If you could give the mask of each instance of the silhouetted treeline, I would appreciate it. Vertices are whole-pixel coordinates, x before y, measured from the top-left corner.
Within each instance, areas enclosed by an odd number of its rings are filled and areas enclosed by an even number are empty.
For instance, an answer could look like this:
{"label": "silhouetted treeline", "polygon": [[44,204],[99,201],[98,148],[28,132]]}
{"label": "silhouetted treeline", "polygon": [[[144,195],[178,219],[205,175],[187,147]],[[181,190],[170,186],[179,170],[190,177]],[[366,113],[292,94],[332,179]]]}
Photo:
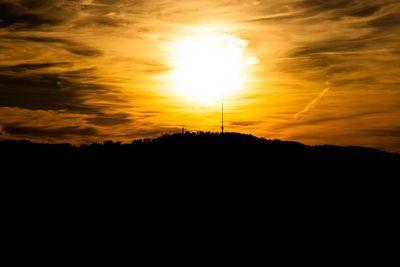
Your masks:
{"label": "silhouetted treeline", "polygon": [[123,168],[129,168],[133,171],[145,168],[148,174],[164,169],[164,171],[189,169],[188,175],[208,169],[224,171],[233,173],[237,170],[247,170],[251,172],[279,169],[283,172],[305,167],[315,169],[328,165],[332,170],[341,166],[352,167],[357,166],[365,168],[373,166],[388,165],[393,166],[399,163],[400,158],[399,154],[385,152],[369,148],[357,147],[321,146],[307,146],[300,143],[277,140],[269,140],[248,135],[236,133],[187,132],[183,134],[166,135],[153,139],[144,139],[136,140],[129,144],[123,144],[119,142],[107,141],[102,144],[95,144],[76,146],[69,144],[38,144],[27,141],[8,141],[0,142],[0,152],[3,163],[19,166],[32,165],[36,168],[49,168],[53,166],[59,166],[66,169],[77,166],[84,167],[89,166],[95,170],[103,169],[110,169],[119,170]]}
{"label": "silhouetted treeline", "polygon": [[[397,189],[398,169],[400,161],[400,155],[361,147],[307,146],[299,143],[264,139],[237,133],[188,133],[167,135],[154,139],[135,140],[130,144],[107,141],[101,144],[75,146],[68,144],[37,144],[26,141],[12,141],[0,142],[1,179],[4,191],[9,191],[9,203],[18,203],[20,208],[30,204],[35,212],[38,207],[48,207],[53,212],[74,204],[74,210],[84,215],[95,208],[101,211],[105,208],[129,216],[141,208],[152,215],[160,206],[167,214],[173,206],[183,207],[179,214],[184,215],[195,207],[207,204],[208,210],[218,214],[226,208],[248,210],[263,217],[268,214],[275,218],[297,214],[284,221],[292,222],[299,216],[304,216],[304,207],[314,207],[308,215],[319,217],[323,210],[332,215],[329,210],[341,203],[341,210],[351,215],[356,210],[360,210],[360,200],[365,210],[381,202],[392,203],[390,190]],[[273,208],[275,215],[269,214]]]}

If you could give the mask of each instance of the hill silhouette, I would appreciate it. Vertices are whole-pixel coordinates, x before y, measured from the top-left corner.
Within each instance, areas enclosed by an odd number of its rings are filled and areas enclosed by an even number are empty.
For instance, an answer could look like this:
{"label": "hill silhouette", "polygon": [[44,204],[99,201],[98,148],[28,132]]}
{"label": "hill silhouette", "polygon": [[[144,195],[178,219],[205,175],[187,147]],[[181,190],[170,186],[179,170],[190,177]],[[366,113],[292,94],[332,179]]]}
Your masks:
{"label": "hill silhouette", "polygon": [[0,142],[0,151],[2,162],[8,166],[31,166],[35,169],[43,169],[56,167],[67,170],[75,167],[86,168],[96,171],[104,169],[111,171],[117,171],[125,169],[132,171],[145,170],[148,174],[155,173],[161,169],[175,173],[188,169],[188,174],[210,170],[224,172],[246,171],[255,173],[276,170],[283,171],[294,171],[293,168],[304,169],[315,169],[327,166],[333,170],[342,167],[356,169],[360,171],[373,167],[378,169],[382,166],[391,167],[400,164],[400,155],[362,147],[343,147],[330,145],[316,146],[309,146],[296,142],[262,139],[251,135],[237,133],[187,132],[183,134],[166,135],[153,139],[145,139],[135,140],[129,144],[123,144],[119,142],[106,141],[102,144],[95,144],[75,146],[68,144],[39,144],[24,140]]}
{"label": "hill silhouette", "polygon": [[[0,149],[2,181],[12,185],[2,187],[11,194],[10,200],[23,207],[33,201],[34,208],[43,206],[56,210],[73,205],[74,210],[84,214],[96,208],[101,215],[104,208],[124,214],[131,214],[133,207],[145,210],[145,214],[151,214],[162,207],[163,213],[168,213],[172,207],[181,207],[180,216],[196,207],[205,207],[216,215],[228,207],[234,212],[238,207],[245,211],[285,218],[291,214],[304,215],[304,208],[313,207],[307,216],[320,216],[322,211],[328,211],[339,205],[341,211],[351,215],[360,208],[360,200],[367,210],[381,202],[392,203],[391,196],[396,196],[390,189],[395,191],[400,155],[362,147],[308,146],[300,143],[258,138],[251,135],[235,133],[188,133],[165,135],[158,138],[136,140],[129,144],[107,141],[101,144],[74,146],[70,144],[37,144],[24,140],[0,142]],[[290,223],[294,218],[287,218]]]}

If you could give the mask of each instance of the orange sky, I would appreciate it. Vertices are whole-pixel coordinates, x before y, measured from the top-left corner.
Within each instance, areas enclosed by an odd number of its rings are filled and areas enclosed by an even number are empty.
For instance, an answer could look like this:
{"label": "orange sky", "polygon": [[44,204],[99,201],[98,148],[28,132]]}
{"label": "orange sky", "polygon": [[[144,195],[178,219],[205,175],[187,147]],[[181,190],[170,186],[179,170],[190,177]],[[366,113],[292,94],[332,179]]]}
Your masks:
{"label": "orange sky", "polygon": [[127,142],[135,138],[151,137],[180,131],[183,122],[188,130],[220,131],[220,102],[200,103],[178,93],[171,79],[174,72],[174,50],[181,42],[201,32],[225,35],[243,41],[243,57],[256,60],[246,68],[246,82],[238,92],[225,98],[225,130],[249,133],[262,137],[299,141],[308,144],[326,144],[370,146],[391,151],[400,151],[400,2],[395,0],[357,1],[272,0],[268,1],[240,0],[158,0],[114,0],[36,1],[0,0],[0,139],[25,138],[33,141],[87,143],[110,139]]}

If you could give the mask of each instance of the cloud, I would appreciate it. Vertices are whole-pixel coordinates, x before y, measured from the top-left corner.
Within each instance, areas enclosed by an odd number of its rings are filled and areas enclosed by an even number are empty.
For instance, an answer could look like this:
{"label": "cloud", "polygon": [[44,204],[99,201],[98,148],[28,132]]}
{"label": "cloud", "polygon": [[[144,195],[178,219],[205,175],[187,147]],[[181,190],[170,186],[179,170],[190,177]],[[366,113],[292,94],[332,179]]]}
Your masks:
{"label": "cloud", "polygon": [[[83,77],[89,73],[85,70],[74,72],[75,77],[69,76],[69,72],[51,73],[34,73],[28,72],[28,73],[17,71],[22,69],[29,70],[33,69],[35,66],[31,64],[28,67],[23,65],[7,66],[0,69],[0,107],[16,107],[28,109],[59,110],[65,110],[86,113],[91,113],[95,111],[95,107],[85,104],[83,97],[89,94],[98,94],[105,91],[106,87],[103,85],[79,80],[76,76]],[[41,69],[44,65],[38,64],[35,69]]]}
{"label": "cloud", "polygon": [[36,27],[45,24],[54,24],[60,22],[57,18],[50,15],[41,16],[40,14],[32,12],[28,9],[28,7],[18,2],[4,1],[6,2],[0,2],[0,16],[1,18],[0,23],[0,27],[6,27],[15,25],[16,26],[27,28]]}
{"label": "cloud", "polygon": [[330,89],[329,87],[327,88],[326,88],[314,99],[301,111],[296,114],[295,115],[295,119],[297,119],[301,118],[307,113],[315,107],[326,94]]}
{"label": "cloud", "polygon": [[60,138],[68,136],[94,136],[98,134],[97,128],[92,127],[70,126],[61,127],[57,128],[48,128],[41,126],[33,127],[27,126],[13,125],[11,124],[4,127],[4,131],[11,135],[22,137],[27,136],[43,137]]}
{"label": "cloud", "polygon": [[[293,43],[289,41],[281,54],[283,64],[277,64],[273,67],[283,75],[290,75],[302,83],[311,81],[320,82],[329,79],[334,86],[343,89],[356,90],[388,87],[389,76],[394,88],[398,87],[399,81],[394,78],[399,70],[399,65],[392,63],[400,60],[397,50],[397,46],[400,41],[400,35],[394,33],[400,30],[399,16],[400,12],[400,5],[398,1],[387,0],[369,1],[348,0],[344,1],[291,1],[290,5],[295,12],[291,12],[296,16],[288,19],[283,27],[287,28],[288,40],[294,40]],[[282,22],[270,22],[273,24],[281,26]]]}
{"label": "cloud", "polygon": [[[111,26],[116,27],[126,22],[119,13],[124,11],[124,7],[130,7],[126,4],[121,8],[122,1],[104,1],[82,0],[60,0],[56,1],[50,0],[0,0],[0,28],[10,28],[17,31],[33,30],[38,29],[46,29],[46,28],[67,26],[72,28],[93,25]],[[133,4],[136,5],[138,1]]]}
{"label": "cloud", "polygon": [[359,17],[368,17],[374,14],[383,7],[390,1],[382,1],[378,0],[370,3],[360,0],[346,0],[326,1],[304,0],[298,2],[297,6],[306,8],[307,12],[315,14],[323,12],[328,12],[337,17],[344,17],[348,16]]}
{"label": "cloud", "polygon": [[96,117],[88,118],[87,121],[88,123],[99,126],[109,126],[122,125],[130,123],[132,123],[132,119],[131,119],[129,114],[124,114],[120,113],[118,114],[99,114],[98,113]]}
{"label": "cloud", "polygon": [[400,10],[398,6],[394,10],[388,11],[384,14],[371,20],[368,24],[378,29],[386,31],[386,32],[389,31],[400,28],[400,19],[398,15]]}
{"label": "cloud", "polygon": [[35,42],[42,43],[55,46],[58,48],[60,47],[76,55],[92,57],[102,55],[102,51],[95,49],[83,44],[73,41],[65,39],[53,37],[33,36],[20,36],[6,35],[2,38],[16,41],[27,42]]}
{"label": "cloud", "polygon": [[0,66],[0,73],[9,72],[19,72],[30,71],[39,70],[47,68],[58,67],[67,67],[71,66],[71,63],[65,62],[55,62],[51,63],[24,63],[15,65],[7,66]]}
{"label": "cloud", "polygon": [[378,111],[369,111],[352,113],[348,114],[328,116],[310,116],[310,118],[300,117],[303,120],[297,120],[289,122],[283,126],[287,129],[296,127],[311,126],[318,126],[323,125],[329,123],[339,123],[351,121],[359,121],[362,119],[375,116],[379,116],[384,115],[391,112],[391,110],[380,110],[382,111],[376,110]]}
{"label": "cloud", "polygon": [[256,121],[234,121],[230,123],[230,125],[235,126],[241,126],[245,127],[250,126],[254,126],[260,124],[260,122]]}
{"label": "cloud", "polygon": [[95,142],[102,134],[102,128],[87,124],[86,119],[96,115],[86,114],[80,114],[63,111],[53,110],[31,110],[13,107],[0,107],[0,121],[2,122],[3,132],[8,138],[17,139],[21,138],[36,141],[62,142],[63,141],[67,142],[78,143],[89,139]]}
{"label": "cloud", "polygon": [[44,25],[56,25],[60,24],[65,21],[67,15],[73,15],[73,12],[69,12],[66,10],[62,10],[60,3],[58,5],[54,5],[54,2],[50,1],[2,1],[0,4],[0,17],[2,18],[0,21],[0,27],[6,27],[13,26],[14,28],[25,29],[40,27]]}
{"label": "cloud", "polygon": [[[302,47],[299,47],[292,51],[291,52],[290,57],[301,57],[317,55],[331,55],[349,52],[353,51],[355,52],[365,48],[369,46],[369,42],[365,42],[370,38],[363,36],[361,37],[353,39],[348,37],[345,39],[341,39],[335,38],[335,42],[326,41],[321,41],[313,44],[309,44]],[[377,41],[376,39],[370,41]]]}
{"label": "cloud", "polygon": [[92,3],[92,1],[76,0],[61,0],[57,1],[49,0],[37,0],[33,1],[27,0],[2,0],[0,3],[0,28],[11,27],[15,30],[27,30],[46,27],[60,26],[68,22],[71,22],[80,18],[83,14],[86,7]]}
{"label": "cloud", "polygon": [[400,141],[400,127],[391,127],[393,128],[389,128],[371,129],[366,129],[364,134],[368,136],[372,136],[383,137],[397,137]]}

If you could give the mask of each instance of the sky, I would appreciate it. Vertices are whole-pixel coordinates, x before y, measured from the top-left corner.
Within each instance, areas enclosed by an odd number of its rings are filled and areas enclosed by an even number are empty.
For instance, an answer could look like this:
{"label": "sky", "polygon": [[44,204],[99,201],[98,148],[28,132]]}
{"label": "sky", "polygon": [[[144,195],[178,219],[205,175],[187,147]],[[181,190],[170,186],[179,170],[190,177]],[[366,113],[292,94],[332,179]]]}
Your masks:
{"label": "sky", "polygon": [[200,34],[220,34],[239,42],[244,56],[251,64],[246,65],[246,78],[241,89],[224,99],[225,115],[225,130],[253,134],[260,137],[298,141],[312,145],[324,144],[368,146],[400,153],[400,2],[396,0],[258,0],[0,0],[0,139],[27,139],[37,142],[69,142],[77,144],[111,140],[126,142],[139,138],[155,137],[167,133],[181,132],[182,124],[190,131],[220,131],[220,102],[199,103],[178,92],[171,79],[176,71],[176,51],[187,39]]}

